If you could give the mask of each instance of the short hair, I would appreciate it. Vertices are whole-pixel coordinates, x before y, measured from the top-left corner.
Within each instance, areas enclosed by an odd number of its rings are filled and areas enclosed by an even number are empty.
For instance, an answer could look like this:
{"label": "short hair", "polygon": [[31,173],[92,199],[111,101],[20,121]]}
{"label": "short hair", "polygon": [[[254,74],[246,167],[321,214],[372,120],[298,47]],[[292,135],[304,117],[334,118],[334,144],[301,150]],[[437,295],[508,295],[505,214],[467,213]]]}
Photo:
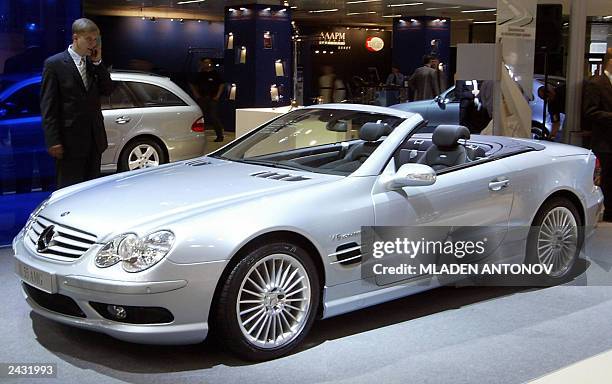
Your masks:
{"label": "short hair", "polygon": [[432,56],[428,55],[424,55],[422,61],[423,64],[429,64],[432,59]]}
{"label": "short hair", "polygon": [[100,31],[98,27],[92,20],[85,18],[79,18],[73,22],[72,27],[72,34],[78,34],[94,32],[98,32]]}

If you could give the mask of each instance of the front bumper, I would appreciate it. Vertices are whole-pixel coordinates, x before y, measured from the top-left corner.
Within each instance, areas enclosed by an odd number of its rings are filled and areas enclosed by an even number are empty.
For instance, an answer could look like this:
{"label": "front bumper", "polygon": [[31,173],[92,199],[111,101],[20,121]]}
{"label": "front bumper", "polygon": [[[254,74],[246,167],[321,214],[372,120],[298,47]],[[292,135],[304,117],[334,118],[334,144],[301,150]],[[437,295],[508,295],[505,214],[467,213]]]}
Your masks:
{"label": "front bumper", "polygon": [[[147,344],[170,344],[174,345],[199,343],[206,338],[208,331],[208,319],[214,291],[218,280],[227,261],[186,264],[177,264],[165,259],[149,270],[134,274],[125,274],[123,279],[118,279],[119,274],[109,268],[105,270],[94,267],[92,255],[100,249],[100,245],[95,246],[74,262],[60,262],[41,256],[24,244],[22,236],[18,235],[13,244],[16,262],[46,273],[52,276],[52,292],[44,295],[66,296],[74,301],[84,316],[67,315],[50,309],[23,289],[23,294],[33,311],[46,318],[62,323],[103,333],[124,341]],[[132,324],[106,318],[99,313],[91,303],[104,303],[117,306],[163,308],[169,311],[173,318],[171,322],[152,324]],[[110,277],[104,277],[105,271]],[[18,274],[21,281],[26,281]]]}

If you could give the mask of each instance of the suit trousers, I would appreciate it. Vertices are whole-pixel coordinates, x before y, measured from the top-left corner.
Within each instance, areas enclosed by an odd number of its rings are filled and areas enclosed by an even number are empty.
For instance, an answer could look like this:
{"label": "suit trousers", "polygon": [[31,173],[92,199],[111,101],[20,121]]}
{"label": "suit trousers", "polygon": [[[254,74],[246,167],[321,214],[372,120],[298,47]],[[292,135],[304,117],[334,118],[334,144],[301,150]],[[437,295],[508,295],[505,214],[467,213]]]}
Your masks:
{"label": "suit trousers", "polygon": [[604,196],[604,218],[608,219],[612,218],[612,153],[606,152],[600,152],[595,154],[600,161],[601,169],[601,186],[602,192]]}
{"label": "suit trousers", "polygon": [[94,148],[87,157],[82,157],[56,160],[56,188],[58,189],[89,180],[95,179],[100,176],[101,154]]}

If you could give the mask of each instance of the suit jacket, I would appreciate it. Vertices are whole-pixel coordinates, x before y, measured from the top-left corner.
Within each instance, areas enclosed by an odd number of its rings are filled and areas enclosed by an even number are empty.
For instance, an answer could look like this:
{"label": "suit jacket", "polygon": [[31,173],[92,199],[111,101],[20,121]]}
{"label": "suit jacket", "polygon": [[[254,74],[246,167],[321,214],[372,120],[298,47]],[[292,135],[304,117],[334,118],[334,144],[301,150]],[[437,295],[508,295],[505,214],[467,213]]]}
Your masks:
{"label": "suit jacket", "polygon": [[109,73],[103,64],[95,65],[87,58],[86,70],[89,89],[86,89],[75,63],[67,50],[46,59],[44,65],[41,89],[41,106],[42,122],[47,148],[60,144],[64,147],[64,158],[74,158],[87,157],[95,148],[100,155],[108,146],[100,102],[100,95],[109,96],[113,89],[113,84]]}
{"label": "suit jacket", "polygon": [[594,152],[599,152],[608,153],[612,152],[612,85],[608,77],[605,75],[595,76],[585,85],[583,93],[583,117],[584,129],[592,131],[592,148]]}
{"label": "suit jacket", "polygon": [[438,95],[439,87],[437,83],[437,71],[430,67],[423,66],[418,68],[417,68],[409,80],[409,84],[413,91],[415,100],[421,100],[432,99]]}

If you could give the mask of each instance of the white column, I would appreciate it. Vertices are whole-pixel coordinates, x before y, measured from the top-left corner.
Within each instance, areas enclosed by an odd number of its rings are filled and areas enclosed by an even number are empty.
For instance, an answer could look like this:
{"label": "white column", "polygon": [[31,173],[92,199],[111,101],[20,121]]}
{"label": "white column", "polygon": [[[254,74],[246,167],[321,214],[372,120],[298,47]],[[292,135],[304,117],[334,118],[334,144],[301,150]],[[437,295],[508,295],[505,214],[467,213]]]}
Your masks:
{"label": "white column", "polygon": [[569,48],[567,65],[566,86],[566,126],[563,137],[563,141],[567,143],[581,145],[581,140],[574,135],[570,135],[570,132],[580,131],[581,112],[582,104],[582,95],[584,74],[586,30],[587,20],[587,1],[581,0],[571,0],[570,5],[570,19]]}

